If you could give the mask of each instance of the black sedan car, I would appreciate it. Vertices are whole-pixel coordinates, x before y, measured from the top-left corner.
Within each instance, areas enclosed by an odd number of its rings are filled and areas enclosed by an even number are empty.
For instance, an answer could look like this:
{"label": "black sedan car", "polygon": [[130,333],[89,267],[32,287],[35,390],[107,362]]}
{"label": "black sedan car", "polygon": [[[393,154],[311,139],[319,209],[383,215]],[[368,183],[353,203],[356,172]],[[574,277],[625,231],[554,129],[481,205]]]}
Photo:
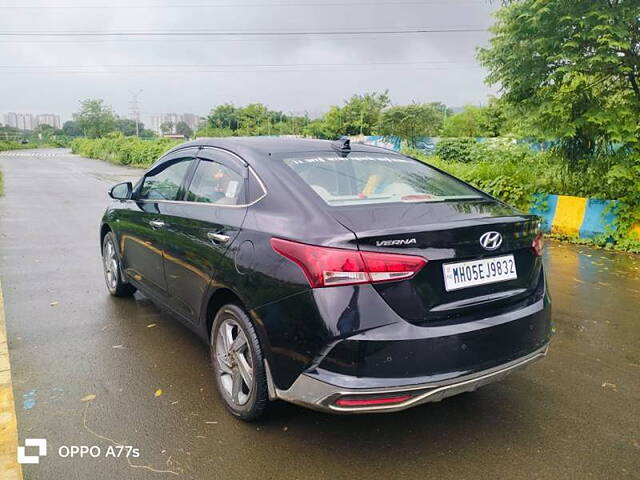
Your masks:
{"label": "black sedan car", "polygon": [[111,294],[124,297],[138,289],[199,334],[209,344],[217,388],[230,413],[247,421],[261,417],[271,400],[280,399],[327,412],[348,413],[396,411],[480,387],[545,356],[551,334],[550,304],[541,258],[543,242],[537,217],[522,213],[443,172],[417,160],[380,148],[337,141],[264,138],[199,139],[174,148],[157,161],[136,184],[120,183],[109,191],[113,201],[102,218],[100,233],[106,283]]}

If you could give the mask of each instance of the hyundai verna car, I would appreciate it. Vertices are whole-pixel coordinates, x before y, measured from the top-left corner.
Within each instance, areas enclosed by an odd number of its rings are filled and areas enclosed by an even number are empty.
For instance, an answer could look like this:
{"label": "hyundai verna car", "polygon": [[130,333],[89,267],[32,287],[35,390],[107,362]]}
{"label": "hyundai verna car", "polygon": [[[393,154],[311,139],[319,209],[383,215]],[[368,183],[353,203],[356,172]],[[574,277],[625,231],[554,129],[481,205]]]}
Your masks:
{"label": "hyundai verna car", "polygon": [[100,228],[105,279],[111,295],[126,296],[138,290],[165,308],[209,343],[217,390],[230,412],[245,421],[261,417],[271,400],[280,399],[327,412],[348,413],[396,411],[480,387],[545,356],[551,334],[550,304],[541,258],[543,242],[537,218],[520,212],[461,181],[422,162],[385,149],[339,141],[263,138],[201,139],[178,146],[156,161],[138,182],[118,184],[109,191],[114,200],[105,212]]}

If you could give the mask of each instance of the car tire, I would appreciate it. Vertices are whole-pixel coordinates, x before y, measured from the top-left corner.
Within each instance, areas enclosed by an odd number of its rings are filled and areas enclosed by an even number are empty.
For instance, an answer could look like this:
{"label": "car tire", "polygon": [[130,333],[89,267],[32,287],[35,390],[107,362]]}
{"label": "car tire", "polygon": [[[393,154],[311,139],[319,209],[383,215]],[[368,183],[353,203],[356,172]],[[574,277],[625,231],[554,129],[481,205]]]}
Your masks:
{"label": "car tire", "polygon": [[123,281],[121,269],[121,264],[119,254],[116,245],[115,235],[111,232],[107,232],[103,239],[102,252],[103,267],[107,288],[110,294],[117,297],[131,296],[135,293],[136,289],[133,285]]}
{"label": "car tire", "polygon": [[245,421],[254,421],[265,415],[269,402],[266,374],[261,346],[254,327],[248,315],[243,308],[235,304],[226,304],[219,309],[215,316],[211,330],[210,345],[211,362],[214,370],[217,389],[228,410],[235,416]]}

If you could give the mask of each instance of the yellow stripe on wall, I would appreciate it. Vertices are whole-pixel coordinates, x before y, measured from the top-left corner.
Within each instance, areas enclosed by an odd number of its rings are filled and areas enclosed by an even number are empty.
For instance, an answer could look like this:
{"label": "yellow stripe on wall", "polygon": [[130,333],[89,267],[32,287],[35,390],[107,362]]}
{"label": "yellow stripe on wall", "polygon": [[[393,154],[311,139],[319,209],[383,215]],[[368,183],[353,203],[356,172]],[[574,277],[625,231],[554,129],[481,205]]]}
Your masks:
{"label": "yellow stripe on wall", "polygon": [[552,233],[563,235],[578,236],[584,217],[587,202],[586,198],[567,196],[558,196],[558,201],[556,210],[552,225]]}

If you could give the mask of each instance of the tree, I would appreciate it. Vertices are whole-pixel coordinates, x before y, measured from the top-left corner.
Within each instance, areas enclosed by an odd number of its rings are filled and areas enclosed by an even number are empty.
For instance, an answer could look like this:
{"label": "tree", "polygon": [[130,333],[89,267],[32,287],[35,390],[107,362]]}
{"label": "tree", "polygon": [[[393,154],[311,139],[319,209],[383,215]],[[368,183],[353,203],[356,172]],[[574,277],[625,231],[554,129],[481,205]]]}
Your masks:
{"label": "tree", "polygon": [[239,126],[237,129],[240,135],[251,136],[265,134],[268,129],[269,110],[266,106],[260,103],[256,103],[254,104],[250,104],[245,107],[238,110],[237,113],[237,118]]}
{"label": "tree", "polygon": [[235,132],[233,130],[226,128],[217,128],[208,125],[198,129],[195,133],[195,137],[226,137],[233,136]]}
{"label": "tree", "polygon": [[193,135],[193,131],[186,122],[182,121],[180,121],[176,124],[175,128],[176,134],[181,135],[182,135],[186,138],[191,138]]}
{"label": "tree", "polygon": [[139,122],[137,123],[138,129],[136,129],[136,120],[125,118],[118,117],[116,121],[116,125],[115,126],[116,130],[122,132],[126,136],[135,136],[137,132],[143,131],[144,127],[143,123]]}
{"label": "tree", "polygon": [[273,111],[263,104],[259,103],[250,104],[243,107],[236,107],[231,103],[219,105],[212,109],[207,119],[207,125],[197,131],[197,136],[224,136],[235,135],[253,136],[258,135],[273,135],[302,134],[305,127],[310,121],[307,116],[296,116],[286,115],[279,111]]}
{"label": "tree", "polygon": [[157,133],[152,130],[144,128],[142,128],[142,124],[139,124],[140,129],[139,132],[139,137],[142,138],[148,138],[146,139],[157,137]]}
{"label": "tree", "polygon": [[615,141],[636,150],[640,145],[640,125],[637,119],[640,114],[640,33],[639,7],[637,0],[514,0],[506,3],[497,13],[497,21],[491,30],[494,35],[488,48],[479,49],[479,60],[489,70],[488,83],[500,85],[503,101],[528,123],[529,131],[542,137],[559,139],[559,150],[572,168],[584,168],[600,154],[608,152]]}
{"label": "tree", "polygon": [[69,120],[64,123],[62,129],[65,136],[72,137],[78,137],[84,135],[82,130],[75,121]]}
{"label": "tree", "polygon": [[437,102],[432,103],[414,104],[403,106],[394,106],[384,111],[379,127],[377,131],[383,135],[399,137],[413,146],[419,137],[439,135],[442,130],[445,114],[448,110],[444,104]]}
{"label": "tree", "polygon": [[448,137],[479,137],[484,136],[481,125],[482,121],[483,110],[482,107],[471,105],[466,105],[462,111],[447,118],[444,123],[443,136]]}
{"label": "tree", "polygon": [[480,106],[468,105],[460,112],[456,114],[447,116],[445,120],[442,136],[447,137],[496,137],[508,134],[517,134],[520,136],[531,136],[530,132],[520,126],[518,115],[511,115],[510,110],[503,100],[495,97],[491,96],[486,106]]}
{"label": "tree", "polygon": [[161,133],[164,134],[173,134],[175,131],[175,127],[174,123],[169,121],[170,122],[165,122],[161,123],[160,128]]}
{"label": "tree", "polygon": [[314,138],[328,139],[333,138],[338,134],[332,135],[327,135],[325,122],[321,119],[315,119],[317,120],[310,121],[305,127],[303,131],[304,136]]}
{"label": "tree", "polygon": [[56,137],[63,134],[62,130],[54,128],[53,126],[46,124],[42,124],[37,126],[36,126],[32,132],[32,136],[38,139],[43,140],[48,140]]}
{"label": "tree", "polygon": [[343,120],[343,110],[337,106],[331,106],[329,110],[319,121],[319,125],[315,125],[312,127],[315,132],[320,132],[320,137],[328,139],[336,139],[345,134],[348,129],[345,126]]}
{"label": "tree", "polygon": [[13,141],[17,140],[22,137],[22,132],[16,128],[8,125],[3,125],[5,126],[0,125],[0,141]]}
{"label": "tree", "polygon": [[116,117],[111,107],[104,104],[103,99],[88,99],[81,102],[81,108],[80,112],[74,115],[74,119],[77,125],[84,133],[88,138],[99,138],[114,130],[116,126]]}
{"label": "tree", "polygon": [[227,103],[225,104],[219,105],[212,110],[207,118],[208,126],[212,128],[226,128],[236,131],[239,127],[238,119],[239,115],[238,109],[232,103]]}
{"label": "tree", "polygon": [[361,95],[353,95],[338,112],[340,117],[341,131],[341,135],[371,135],[381,120],[383,109],[389,106],[390,102],[388,91],[381,92],[383,93],[374,92]]}
{"label": "tree", "polygon": [[323,117],[312,122],[306,117],[299,117],[305,126],[303,130],[305,134],[322,138],[337,138],[344,135],[370,135],[374,133],[382,118],[382,112],[391,103],[387,91],[381,93],[375,92],[359,95],[354,95],[346,101],[342,107],[336,106],[331,106],[328,112]]}
{"label": "tree", "polygon": [[487,105],[482,108],[482,114],[480,120],[480,126],[484,137],[496,137],[511,133],[517,129],[517,116],[513,115],[508,105],[500,98],[490,96]]}

